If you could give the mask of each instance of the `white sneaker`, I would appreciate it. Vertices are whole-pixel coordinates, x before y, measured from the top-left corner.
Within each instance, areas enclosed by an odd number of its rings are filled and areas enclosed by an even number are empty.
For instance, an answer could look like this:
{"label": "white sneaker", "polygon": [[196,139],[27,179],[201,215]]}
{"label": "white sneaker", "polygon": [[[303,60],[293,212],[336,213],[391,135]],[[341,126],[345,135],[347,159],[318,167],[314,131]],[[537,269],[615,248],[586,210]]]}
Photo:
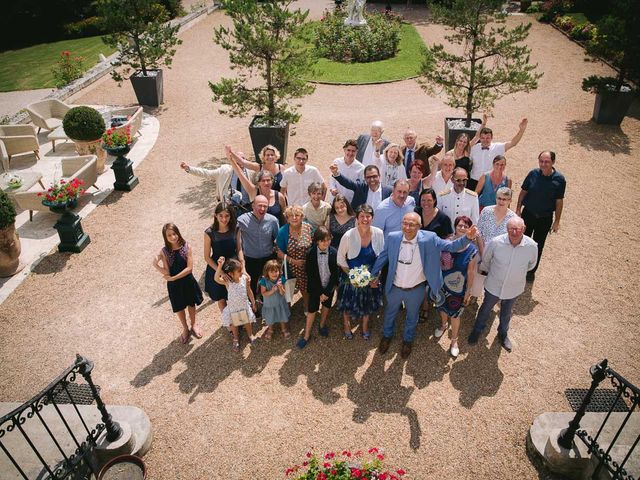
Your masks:
{"label": "white sneaker", "polygon": [[443,329],[441,327],[437,327],[439,328],[436,328],[434,334],[435,338],[440,338],[445,333],[446,329],[447,328]]}
{"label": "white sneaker", "polygon": [[457,344],[457,343],[451,345],[450,352],[451,356],[455,358],[459,355],[459,348]]}

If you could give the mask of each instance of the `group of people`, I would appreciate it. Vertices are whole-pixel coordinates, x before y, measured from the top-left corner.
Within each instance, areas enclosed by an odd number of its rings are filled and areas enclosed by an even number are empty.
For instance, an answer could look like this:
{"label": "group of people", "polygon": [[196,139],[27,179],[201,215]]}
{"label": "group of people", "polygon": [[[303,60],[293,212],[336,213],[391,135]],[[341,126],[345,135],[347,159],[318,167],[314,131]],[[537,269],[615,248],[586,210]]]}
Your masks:
{"label": "group of people", "polygon": [[[506,350],[514,348],[507,334],[514,302],[535,275],[548,232],[559,229],[566,181],[555,168],[555,152],[543,151],[538,156],[539,167],[530,171],[523,182],[515,211],[509,209],[513,195],[511,178],[506,174],[506,152],[517,145],[526,130],[527,120],[523,119],[514,138],[506,143],[495,142],[485,115],[481,127],[471,140],[465,133],[458,136],[452,149],[443,153],[443,137],[437,136],[434,144],[418,144],[415,130],[406,130],[402,145],[385,140],[383,122],[373,121],[370,132],[344,142],[343,154],[330,165],[331,177],[327,183],[316,167],[308,164],[310,154],[302,147],[293,152],[293,167],[282,166],[278,149],[268,144],[260,151],[259,162],[248,161],[244,153],[225,147],[229,163],[210,170],[180,163],[187,173],[215,178],[217,204],[212,225],[204,232],[205,291],[221,310],[222,324],[231,331],[233,349],[240,349],[240,328],[244,329],[251,344],[255,341],[253,325],[260,316],[267,326],[262,338],[271,340],[278,324],[283,337],[289,338],[290,306],[294,293],[300,291],[306,317],[304,330],[296,344],[302,350],[312,338],[315,316],[320,311],[319,336],[329,336],[328,315],[334,303],[343,316],[342,335],[350,341],[357,330],[364,341],[371,337],[369,317],[384,305],[384,319],[378,351],[383,354],[389,349],[400,308],[406,311],[401,351],[403,359],[410,355],[418,323],[424,322],[433,305],[441,319],[433,335],[439,339],[451,328],[449,351],[454,358],[459,354],[458,338],[462,311],[474,298],[484,297],[467,343],[476,344],[496,303],[500,302],[499,340]],[[181,342],[188,343],[190,336],[201,338],[202,332],[196,320],[195,308],[204,298],[193,273],[192,251],[175,224],[166,224],[163,228],[164,248],[154,257],[154,265],[167,281],[171,304],[182,324]]]}

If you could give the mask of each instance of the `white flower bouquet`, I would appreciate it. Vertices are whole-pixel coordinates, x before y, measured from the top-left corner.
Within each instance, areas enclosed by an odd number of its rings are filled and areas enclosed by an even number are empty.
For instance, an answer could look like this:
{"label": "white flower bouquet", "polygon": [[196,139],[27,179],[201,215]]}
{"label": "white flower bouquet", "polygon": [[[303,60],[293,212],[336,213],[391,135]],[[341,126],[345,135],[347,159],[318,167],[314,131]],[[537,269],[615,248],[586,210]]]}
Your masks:
{"label": "white flower bouquet", "polygon": [[352,285],[357,288],[362,288],[368,286],[373,279],[373,278],[366,265],[364,265],[359,267],[355,267],[349,270],[348,277],[351,284]]}

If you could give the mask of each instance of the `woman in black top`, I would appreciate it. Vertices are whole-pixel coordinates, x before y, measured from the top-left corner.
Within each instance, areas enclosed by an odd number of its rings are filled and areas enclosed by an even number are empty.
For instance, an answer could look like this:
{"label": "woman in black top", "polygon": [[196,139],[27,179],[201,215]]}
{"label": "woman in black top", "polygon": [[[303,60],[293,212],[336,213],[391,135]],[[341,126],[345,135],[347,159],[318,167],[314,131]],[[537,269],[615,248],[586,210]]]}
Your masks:
{"label": "woman in black top", "polygon": [[427,188],[420,193],[419,202],[419,206],[415,208],[415,212],[420,215],[422,222],[421,230],[431,231],[440,237],[444,239],[453,234],[453,231],[450,219],[437,208],[437,198],[433,189]]}
{"label": "woman in black top", "polygon": [[470,175],[472,164],[470,157],[470,148],[471,146],[468,135],[466,133],[462,133],[457,136],[454,146],[454,148],[449,152],[453,153],[454,158],[456,167],[460,167],[466,170],[468,175]]}

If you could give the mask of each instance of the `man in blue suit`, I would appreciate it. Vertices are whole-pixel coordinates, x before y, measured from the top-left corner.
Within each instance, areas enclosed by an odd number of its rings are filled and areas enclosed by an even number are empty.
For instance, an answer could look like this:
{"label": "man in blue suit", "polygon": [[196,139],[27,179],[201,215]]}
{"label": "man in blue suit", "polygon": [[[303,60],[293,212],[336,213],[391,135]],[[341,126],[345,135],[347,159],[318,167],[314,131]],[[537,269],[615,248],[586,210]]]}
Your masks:
{"label": "man in blue suit", "polygon": [[337,165],[331,164],[330,170],[333,177],[339,184],[355,193],[351,202],[351,206],[355,210],[361,205],[366,203],[375,210],[380,203],[391,195],[392,191],[390,188],[380,185],[380,175],[378,167],[371,165],[366,167],[364,170],[365,183],[360,180],[353,181],[344,176],[339,173]]}
{"label": "man in blue suit", "polygon": [[393,232],[388,235],[383,249],[371,270],[372,275],[377,275],[388,262],[389,267],[385,285],[386,305],[383,328],[383,336],[379,345],[379,351],[382,355],[387,352],[395,329],[395,320],[403,301],[406,307],[406,315],[401,355],[404,359],[410,355],[421,305],[425,296],[427,283],[432,292],[440,292],[443,282],[440,263],[440,255],[442,251],[456,251],[466,246],[477,234],[476,226],[471,227],[465,236],[452,241],[442,240],[435,233],[421,230],[421,217],[416,213],[408,213],[403,216],[402,232]]}

